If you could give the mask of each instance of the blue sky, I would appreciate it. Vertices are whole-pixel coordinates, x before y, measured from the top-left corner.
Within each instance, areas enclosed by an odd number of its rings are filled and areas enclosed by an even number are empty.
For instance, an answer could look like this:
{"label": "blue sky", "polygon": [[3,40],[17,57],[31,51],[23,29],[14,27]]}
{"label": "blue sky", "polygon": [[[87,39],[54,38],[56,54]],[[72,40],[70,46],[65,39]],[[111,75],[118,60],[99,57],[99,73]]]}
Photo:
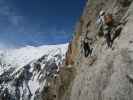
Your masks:
{"label": "blue sky", "polygon": [[86,0],[0,0],[0,45],[13,46],[11,45],[18,46],[32,45],[37,46],[47,44],[57,44],[64,43],[70,40],[72,36],[72,34],[74,30],[75,24],[78,20],[82,12]]}

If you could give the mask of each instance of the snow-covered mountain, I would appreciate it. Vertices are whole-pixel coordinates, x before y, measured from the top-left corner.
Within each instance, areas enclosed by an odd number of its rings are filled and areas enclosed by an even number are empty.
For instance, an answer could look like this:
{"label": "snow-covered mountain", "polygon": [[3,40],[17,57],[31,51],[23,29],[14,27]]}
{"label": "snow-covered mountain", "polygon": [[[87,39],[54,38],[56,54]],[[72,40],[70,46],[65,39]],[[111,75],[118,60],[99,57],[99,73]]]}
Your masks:
{"label": "snow-covered mountain", "polygon": [[44,89],[46,87],[49,85],[47,81],[47,79],[51,78],[56,77],[64,60],[66,51],[67,51],[68,44],[62,44],[60,45],[48,45],[37,47],[27,46],[22,48],[16,49],[1,50],[0,53],[0,100],[42,100],[41,96],[39,96]]}

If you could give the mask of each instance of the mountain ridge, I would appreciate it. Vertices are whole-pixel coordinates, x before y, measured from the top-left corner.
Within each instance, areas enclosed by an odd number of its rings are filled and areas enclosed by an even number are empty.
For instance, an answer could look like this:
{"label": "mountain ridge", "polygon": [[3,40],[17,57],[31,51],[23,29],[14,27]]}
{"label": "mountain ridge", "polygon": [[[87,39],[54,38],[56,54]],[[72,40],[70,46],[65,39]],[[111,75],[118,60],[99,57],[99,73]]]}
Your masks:
{"label": "mountain ridge", "polygon": [[30,46],[18,49],[11,49],[5,52],[1,53],[0,66],[1,67],[0,74],[0,100],[38,100],[39,97],[40,99],[41,100],[42,100],[42,92],[47,92],[43,89],[46,88],[49,86],[49,81],[53,79],[57,76],[64,61],[65,57],[65,53],[67,49],[67,45],[69,44],[61,44],[59,45],[50,45],[38,47],[32,47]]}

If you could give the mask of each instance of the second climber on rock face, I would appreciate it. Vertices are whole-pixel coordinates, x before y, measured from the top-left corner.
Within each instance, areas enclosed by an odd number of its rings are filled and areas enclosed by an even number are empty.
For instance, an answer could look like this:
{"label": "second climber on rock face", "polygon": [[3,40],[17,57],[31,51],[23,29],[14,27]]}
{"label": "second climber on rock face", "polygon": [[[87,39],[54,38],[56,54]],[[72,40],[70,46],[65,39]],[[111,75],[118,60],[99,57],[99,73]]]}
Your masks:
{"label": "second climber on rock face", "polygon": [[83,43],[84,53],[85,57],[88,57],[90,55],[91,57],[92,51],[92,50],[90,46],[90,41],[92,40],[90,40],[86,37],[85,36]]}
{"label": "second climber on rock face", "polygon": [[99,30],[97,31],[102,31],[107,43],[108,47],[110,47],[111,49],[112,45],[111,32],[113,24],[113,19],[111,14],[104,14],[106,13],[102,10],[99,15],[100,15],[98,21],[99,26]]}

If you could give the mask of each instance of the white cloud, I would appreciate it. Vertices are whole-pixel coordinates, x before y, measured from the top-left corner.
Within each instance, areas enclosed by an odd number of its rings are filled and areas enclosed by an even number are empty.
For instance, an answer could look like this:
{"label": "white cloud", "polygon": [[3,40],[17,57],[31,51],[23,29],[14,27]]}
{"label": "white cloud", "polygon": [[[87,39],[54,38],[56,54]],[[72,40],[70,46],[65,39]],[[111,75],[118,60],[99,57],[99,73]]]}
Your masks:
{"label": "white cloud", "polygon": [[2,43],[0,43],[0,49],[6,48],[6,45]]}

